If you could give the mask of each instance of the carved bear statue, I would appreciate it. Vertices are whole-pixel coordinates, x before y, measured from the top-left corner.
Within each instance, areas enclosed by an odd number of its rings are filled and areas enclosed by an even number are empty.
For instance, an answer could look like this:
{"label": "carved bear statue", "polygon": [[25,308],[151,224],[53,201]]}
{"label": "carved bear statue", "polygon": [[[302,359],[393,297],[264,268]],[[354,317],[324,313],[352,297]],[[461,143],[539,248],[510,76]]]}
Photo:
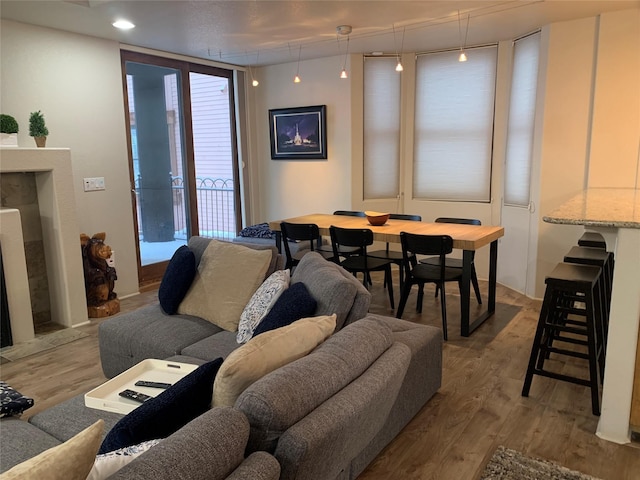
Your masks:
{"label": "carved bear statue", "polygon": [[99,232],[90,237],[84,233],[80,235],[85,283],[85,287],[89,317],[103,317],[119,312],[119,302],[114,291],[114,283],[117,278],[116,270],[107,263],[112,254],[111,248],[104,243],[106,236],[106,232]]}

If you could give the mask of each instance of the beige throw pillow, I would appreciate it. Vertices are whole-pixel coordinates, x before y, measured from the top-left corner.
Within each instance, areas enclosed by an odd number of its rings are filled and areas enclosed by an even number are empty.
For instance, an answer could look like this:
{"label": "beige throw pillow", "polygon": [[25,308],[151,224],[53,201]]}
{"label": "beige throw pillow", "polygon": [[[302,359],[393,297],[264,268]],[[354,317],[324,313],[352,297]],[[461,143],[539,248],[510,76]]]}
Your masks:
{"label": "beige throw pillow", "polygon": [[196,275],[192,284],[178,308],[178,313],[193,315],[207,320],[223,329],[230,331],[236,331],[244,308],[254,293],[264,280],[272,255],[271,250],[257,250],[227,242],[212,240],[203,253]]}
{"label": "beige throw pillow", "polygon": [[245,344],[232,352],[224,361],[214,380],[213,393],[213,406],[233,406],[241,393],[253,383],[269,373],[289,363],[306,355],[333,333],[336,325],[336,314],[329,316],[312,317],[299,320],[289,325],[263,333],[251,339]]}
{"label": "beige throw pillow", "polygon": [[98,421],[62,444],[49,449],[30,459],[12,468],[0,476],[1,480],[27,480],[31,479],[46,480],[85,480],[92,468],[101,442],[104,426],[104,420]]}

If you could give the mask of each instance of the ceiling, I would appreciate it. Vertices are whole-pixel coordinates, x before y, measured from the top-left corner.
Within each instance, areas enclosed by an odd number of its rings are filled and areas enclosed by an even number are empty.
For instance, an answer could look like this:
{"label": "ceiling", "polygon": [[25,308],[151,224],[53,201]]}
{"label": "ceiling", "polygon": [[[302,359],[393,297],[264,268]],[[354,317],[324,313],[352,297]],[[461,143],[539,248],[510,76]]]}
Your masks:
{"label": "ceiling", "polygon": [[[301,1],[237,0],[217,1],[159,0],[0,0],[0,17],[6,19],[114,40],[127,44],[244,66],[269,65],[322,57],[344,55],[348,47],[350,53],[366,53],[379,52],[394,54],[404,51],[425,51],[460,47],[466,35],[466,45],[477,45],[515,38],[550,23],[593,16],[603,12],[640,7],[640,0],[486,0],[396,1],[370,0],[340,1],[306,0]],[[121,17],[135,23],[136,28],[128,31],[117,30],[110,24]],[[338,35],[336,28],[341,25],[352,25],[351,35]]]}

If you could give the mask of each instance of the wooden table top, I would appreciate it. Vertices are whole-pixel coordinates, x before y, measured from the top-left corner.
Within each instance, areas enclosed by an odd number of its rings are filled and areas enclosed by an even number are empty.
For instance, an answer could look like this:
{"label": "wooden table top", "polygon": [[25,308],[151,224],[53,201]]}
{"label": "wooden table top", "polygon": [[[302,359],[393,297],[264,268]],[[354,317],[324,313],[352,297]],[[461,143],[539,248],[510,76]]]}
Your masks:
{"label": "wooden table top", "polygon": [[333,225],[344,228],[368,228],[373,231],[374,239],[378,241],[399,243],[401,231],[426,235],[450,235],[453,239],[453,245],[454,249],[476,250],[504,236],[504,228],[500,226],[484,226],[444,223],[432,223],[390,219],[382,226],[371,226],[366,218],[340,215],[336,215],[315,213],[271,222],[269,224],[270,229],[274,231],[280,231],[280,222],[285,221],[289,223],[313,223],[318,225],[321,235],[329,235],[329,227]]}

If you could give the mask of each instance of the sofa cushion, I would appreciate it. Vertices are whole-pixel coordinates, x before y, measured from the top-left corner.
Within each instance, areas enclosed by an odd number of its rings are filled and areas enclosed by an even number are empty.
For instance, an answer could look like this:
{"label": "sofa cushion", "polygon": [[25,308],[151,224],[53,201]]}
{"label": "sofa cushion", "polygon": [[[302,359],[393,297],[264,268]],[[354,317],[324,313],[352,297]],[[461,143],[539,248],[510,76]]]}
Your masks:
{"label": "sofa cushion", "polygon": [[158,296],[159,302],[164,312],[170,315],[175,314],[181,301],[182,301],[192,283],[196,273],[195,255],[185,244],[176,250],[171,258],[163,276],[158,292]]}
{"label": "sofa cushion", "polygon": [[62,444],[59,440],[27,422],[16,417],[3,418],[0,422],[0,430],[2,437],[0,441],[0,472],[6,471],[12,467],[37,455],[50,448]]}
{"label": "sofa cushion", "polygon": [[[262,450],[273,452],[279,438],[282,433],[362,374],[392,343],[392,336],[390,328],[382,322],[366,318],[350,325],[331,336],[310,354],[272,372],[253,384],[241,394],[235,405],[244,412],[251,424],[251,435],[247,451]],[[291,402],[290,398],[295,398],[296,402]]]}
{"label": "sofa cushion", "polygon": [[315,315],[317,307],[317,302],[310,294],[304,283],[297,283],[284,291],[280,296],[271,309],[254,329],[253,338],[265,332],[288,325],[299,319]]}
{"label": "sofa cushion", "polygon": [[3,480],[24,479],[30,478],[48,480],[85,480],[91,469],[101,440],[104,427],[104,423],[100,420],[63,444],[51,448],[24,462],[15,466],[3,474]]}
{"label": "sofa cushion", "polygon": [[28,421],[31,424],[62,442],[69,440],[80,432],[99,420],[103,420],[105,428],[104,435],[116,424],[122,419],[124,415],[117,413],[91,408],[85,405],[84,394],[74,396],[70,399],[49,408],[30,417]]}
{"label": "sofa cushion", "polygon": [[226,359],[230,353],[241,346],[236,340],[237,332],[223,331],[205,338],[183,349],[181,353],[183,355],[209,361],[221,357]]}
{"label": "sofa cushion", "polygon": [[263,281],[271,259],[271,253],[245,247],[234,243],[211,240],[201,258],[195,278],[183,300],[178,307],[179,313],[192,315],[203,318],[228,331],[236,331],[242,311],[254,293]]}
{"label": "sofa cushion", "polygon": [[237,343],[244,343],[251,338],[256,327],[271,309],[283,292],[288,288],[290,281],[290,269],[279,270],[270,275],[260,286],[253,295],[245,307],[240,317],[240,321],[238,326],[237,339]]}
{"label": "sofa cushion", "polygon": [[316,252],[308,252],[296,267],[292,276],[291,285],[301,282],[305,284],[310,293],[319,303],[315,315],[327,315],[337,313],[337,330],[341,329],[344,325],[365,316],[369,307],[371,295],[363,285],[351,274],[335,263],[328,261]]}
{"label": "sofa cushion", "polygon": [[217,359],[201,366],[153,398],[142,404],[119,421],[106,436],[100,447],[100,454],[140,443],[147,440],[163,438],[170,435],[188,422],[200,415],[210,407],[214,379],[223,359]]}
{"label": "sofa cushion", "polygon": [[34,402],[32,398],[25,396],[10,386],[5,381],[0,381],[0,418],[5,417],[22,414],[23,411],[33,406]]}
{"label": "sofa cushion", "polygon": [[145,359],[162,359],[179,354],[186,347],[202,339],[221,332],[221,328],[204,319],[188,315],[166,315],[158,303],[110,318],[100,323],[98,336],[100,356],[104,373],[107,378],[112,378]]}
{"label": "sofa cushion", "polygon": [[321,343],[334,331],[336,318],[333,314],[332,316],[312,317],[299,320],[290,325],[267,332],[250,340],[244,345],[232,352],[224,362],[214,382],[213,401],[213,406],[230,406],[234,405],[239,395],[250,385],[267,374],[307,354]]}

